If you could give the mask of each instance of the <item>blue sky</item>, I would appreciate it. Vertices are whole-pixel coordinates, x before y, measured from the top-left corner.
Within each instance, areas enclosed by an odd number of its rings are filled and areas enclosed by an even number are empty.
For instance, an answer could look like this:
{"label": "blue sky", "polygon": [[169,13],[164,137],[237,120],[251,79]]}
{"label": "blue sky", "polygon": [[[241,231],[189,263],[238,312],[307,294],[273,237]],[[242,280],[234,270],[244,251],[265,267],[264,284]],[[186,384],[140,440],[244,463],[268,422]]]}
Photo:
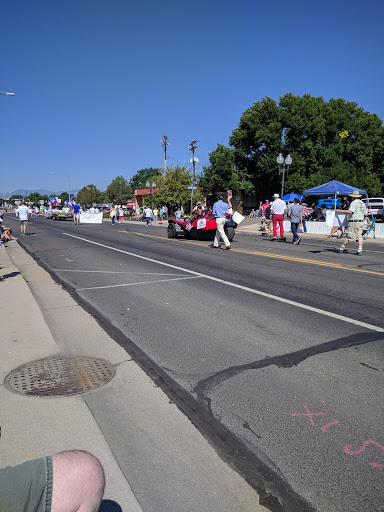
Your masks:
{"label": "blue sky", "polygon": [[0,22],[0,91],[14,91],[15,97],[0,95],[0,192],[11,192],[16,189],[66,189],[68,181],[65,176],[50,174],[53,170],[70,176],[71,188],[79,188],[92,183],[102,190],[119,174],[129,179],[140,168],[163,166],[162,136],[167,133],[170,143],[168,164],[189,164],[188,144],[196,138],[199,142],[197,171],[209,163],[208,154],[219,143],[228,145],[228,138],[246,109],[266,96],[277,99],[286,93],[341,98],[356,102],[366,110],[384,119],[383,84],[383,35],[384,3],[379,1],[268,1],[164,1],[80,0],[16,1],[2,4]]}

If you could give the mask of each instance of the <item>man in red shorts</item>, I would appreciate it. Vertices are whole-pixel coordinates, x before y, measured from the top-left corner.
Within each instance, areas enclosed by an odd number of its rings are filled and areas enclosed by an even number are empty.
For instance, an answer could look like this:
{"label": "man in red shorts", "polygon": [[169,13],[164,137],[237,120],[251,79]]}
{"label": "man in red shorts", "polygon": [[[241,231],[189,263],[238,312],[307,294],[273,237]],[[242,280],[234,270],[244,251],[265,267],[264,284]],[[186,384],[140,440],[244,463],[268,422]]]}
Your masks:
{"label": "man in red shorts", "polygon": [[284,232],[283,221],[286,216],[287,212],[287,207],[285,201],[281,200],[279,194],[275,193],[274,196],[274,200],[271,205],[271,209],[273,222],[273,240],[277,239],[277,223],[279,223],[280,234],[280,238],[284,238]]}

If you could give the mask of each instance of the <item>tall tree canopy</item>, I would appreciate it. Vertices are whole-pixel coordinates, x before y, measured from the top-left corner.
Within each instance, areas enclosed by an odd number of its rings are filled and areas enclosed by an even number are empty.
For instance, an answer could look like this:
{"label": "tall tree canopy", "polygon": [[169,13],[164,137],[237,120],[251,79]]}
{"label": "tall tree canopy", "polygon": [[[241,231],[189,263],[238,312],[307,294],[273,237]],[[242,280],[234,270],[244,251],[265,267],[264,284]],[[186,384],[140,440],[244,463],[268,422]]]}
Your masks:
{"label": "tall tree canopy", "polygon": [[93,184],[89,184],[81,189],[78,193],[76,197],[76,201],[80,204],[88,205],[91,204],[99,204],[103,199],[103,195],[101,191]]}
{"label": "tall tree canopy", "polygon": [[227,190],[231,190],[236,193],[242,190],[247,194],[254,192],[254,186],[246,169],[240,169],[236,167],[234,151],[219,143],[216,149],[209,154],[210,166],[203,168],[203,173],[199,178],[199,184],[203,194],[208,195],[216,189]]}
{"label": "tall tree canopy", "polygon": [[146,186],[146,182],[148,181],[152,182],[154,177],[163,175],[159,168],[155,168],[149,167],[151,168],[145,168],[137,171],[131,179],[129,183],[133,190],[147,187]]}
{"label": "tall tree canopy", "polygon": [[123,176],[118,176],[109,184],[106,190],[104,195],[104,199],[106,202],[110,202],[121,205],[126,204],[127,200],[133,198],[133,192],[132,188],[127,181]]}
{"label": "tall tree canopy", "polygon": [[275,158],[281,153],[286,157],[289,152],[293,160],[285,188],[285,192],[298,192],[334,179],[368,190],[371,195],[382,194],[384,179],[384,131],[382,120],[375,114],[370,114],[353,102],[348,102],[343,99],[331,99],[327,102],[321,97],[313,97],[308,94],[301,97],[289,93],[280,98],[279,106],[273,99],[267,97],[244,112],[237,127],[228,141],[232,147],[236,167],[250,175],[258,194],[263,196],[279,190],[281,180]]}
{"label": "tall tree canopy", "polygon": [[[35,204],[39,203],[40,200],[48,201],[48,196],[46,195],[41,195],[41,194],[37,192],[32,192],[34,193],[29,194],[27,198],[28,202],[31,202]],[[68,199],[68,194],[67,197]]]}
{"label": "tall tree canopy", "polygon": [[[167,169],[166,176],[161,185],[159,191],[154,194],[154,200],[156,205],[165,204],[173,210],[180,206],[183,206],[185,210],[189,210],[191,201],[191,190],[187,188],[192,184],[192,173],[184,167],[177,166],[175,167],[171,167]],[[195,203],[201,199],[201,193],[198,189],[194,190],[193,201]]]}

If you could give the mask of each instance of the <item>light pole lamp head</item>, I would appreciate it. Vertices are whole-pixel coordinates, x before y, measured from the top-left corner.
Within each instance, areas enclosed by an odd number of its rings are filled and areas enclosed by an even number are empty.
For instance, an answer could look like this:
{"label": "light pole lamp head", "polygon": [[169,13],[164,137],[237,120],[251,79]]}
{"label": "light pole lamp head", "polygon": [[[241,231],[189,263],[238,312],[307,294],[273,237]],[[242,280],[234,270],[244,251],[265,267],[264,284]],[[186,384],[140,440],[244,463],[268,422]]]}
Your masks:
{"label": "light pole lamp head", "polygon": [[278,157],[277,156],[276,161],[279,167],[283,164],[284,160],[284,159],[281,153],[280,153]]}
{"label": "light pole lamp head", "polygon": [[146,187],[149,188],[150,186],[150,184],[148,180],[146,183]]}
{"label": "light pole lamp head", "polygon": [[292,159],[289,153],[288,155],[285,159],[285,164],[289,167],[292,163]]}
{"label": "light pole lamp head", "polygon": [[152,184],[152,188],[155,188],[156,186],[156,184],[153,180]]}

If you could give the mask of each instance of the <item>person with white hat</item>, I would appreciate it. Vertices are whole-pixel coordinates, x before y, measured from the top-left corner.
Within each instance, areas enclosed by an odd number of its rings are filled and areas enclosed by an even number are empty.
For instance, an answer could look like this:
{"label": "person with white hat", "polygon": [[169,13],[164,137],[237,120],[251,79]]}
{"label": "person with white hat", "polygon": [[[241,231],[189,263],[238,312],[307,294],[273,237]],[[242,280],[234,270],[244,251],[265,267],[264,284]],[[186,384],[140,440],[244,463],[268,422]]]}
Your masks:
{"label": "person with white hat", "polygon": [[275,193],[274,196],[274,200],[271,205],[271,210],[273,222],[273,240],[277,240],[277,223],[279,223],[280,234],[280,238],[284,238],[284,232],[283,221],[286,216],[287,212],[287,207],[285,202],[280,198],[279,194]]}
{"label": "person with white hat", "polygon": [[343,253],[347,244],[352,240],[358,242],[358,249],[355,254],[360,256],[362,255],[363,241],[363,235],[364,221],[367,217],[367,210],[365,204],[360,199],[361,195],[358,190],[353,190],[352,194],[350,194],[352,201],[347,209],[336,209],[336,213],[343,213],[348,214],[348,226],[346,234],[347,238],[344,243],[339,247],[334,248],[338,253]]}

